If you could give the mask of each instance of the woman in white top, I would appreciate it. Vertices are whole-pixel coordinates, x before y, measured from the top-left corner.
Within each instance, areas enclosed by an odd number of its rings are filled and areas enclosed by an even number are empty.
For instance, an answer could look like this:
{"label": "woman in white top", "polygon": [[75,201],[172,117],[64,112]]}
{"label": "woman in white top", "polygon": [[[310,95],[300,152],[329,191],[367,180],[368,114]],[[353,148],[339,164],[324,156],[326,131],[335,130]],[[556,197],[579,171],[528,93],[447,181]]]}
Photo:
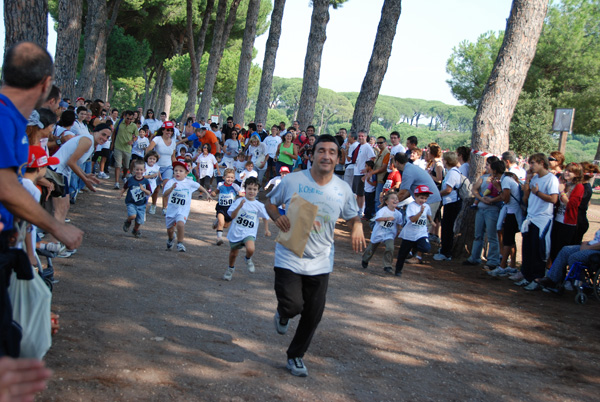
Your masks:
{"label": "woman in white top", "polygon": [[246,150],[247,161],[252,161],[256,170],[258,174],[258,179],[259,183],[261,183],[266,171],[267,165],[267,159],[266,148],[264,144],[260,142],[260,138],[258,134],[254,134],[250,139],[249,144]]}
{"label": "woman in white top", "polygon": [[148,109],[144,120],[144,124],[148,126],[151,133],[154,134],[161,126],[161,122],[155,118],[155,114],[153,110],[152,109]]}
{"label": "woman in white top", "polygon": [[[159,177],[157,181],[158,187],[162,189],[164,184],[173,177],[173,169],[172,164],[176,159],[176,142],[173,138],[174,130],[174,126],[172,122],[165,122],[163,127],[158,130],[156,135],[152,140],[147,148],[145,153],[147,154],[154,149],[159,154],[159,158],[157,164],[160,168]],[[163,195],[163,216],[166,212],[167,200]],[[153,206],[156,202],[158,191],[155,191],[152,195]]]}
{"label": "woman in white top", "polygon": [[77,118],[72,127],[71,130],[75,135],[90,134],[87,126],[85,122],[88,117],[88,109],[83,106],[77,108]]}
{"label": "woman in white top", "polygon": [[101,145],[105,143],[111,135],[111,131],[108,125],[102,123],[97,125],[93,134],[86,133],[74,137],[65,144],[54,154],[61,162],[52,169],[57,173],[63,176],[65,187],[65,193],[63,197],[53,198],[54,213],[55,217],[59,222],[63,222],[68,212],[70,204],[70,196],[68,190],[68,181],[71,176],[71,172],[75,173],[85,184],[91,191],[95,192],[94,184],[99,184],[100,182],[93,173],[87,174],[80,167],[92,154],[96,145]]}
{"label": "woman in white top", "polygon": [[440,252],[434,256],[434,260],[451,260],[454,234],[454,223],[461,209],[462,201],[458,196],[458,189],[461,184],[461,176],[458,166],[458,158],[456,152],[445,152],[442,157],[444,166],[448,171],[442,182],[440,194],[443,202],[443,215],[441,225],[441,240],[442,242]]}
{"label": "woman in white top", "polygon": [[232,129],[230,134],[226,138],[223,149],[223,156],[222,163],[229,167],[233,167],[236,158],[240,151],[241,144],[237,137],[238,137],[238,132],[236,129]]}

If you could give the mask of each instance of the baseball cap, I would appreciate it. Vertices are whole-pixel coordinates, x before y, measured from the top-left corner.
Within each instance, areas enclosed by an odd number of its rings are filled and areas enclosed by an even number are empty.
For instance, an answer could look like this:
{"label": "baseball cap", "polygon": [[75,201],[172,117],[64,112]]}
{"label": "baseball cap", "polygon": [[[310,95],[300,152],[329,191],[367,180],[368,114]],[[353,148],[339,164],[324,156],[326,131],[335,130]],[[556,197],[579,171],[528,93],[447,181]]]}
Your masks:
{"label": "baseball cap", "polygon": [[195,122],[193,124],[192,122],[192,127],[196,128],[200,128],[201,126],[199,123]]}
{"label": "baseball cap", "polygon": [[236,124],[234,127],[234,128],[239,129],[241,129],[241,125],[240,124]]}
{"label": "baseball cap", "polygon": [[280,173],[290,173],[290,171],[288,167],[286,166],[282,166],[280,169]]}
{"label": "baseball cap", "polygon": [[39,168],[47,166],[56,165],[60,163],[59,158],[53,157],[48,157],[46,152],[43,147],[37,146],[29,146],[28,168]]}
{"label": "baseball cap", "polygon": [[174,129],[174,127],[175,127],[173,122],[171,121],[166,121],[164,122],[162,127],[165,128]]}
{"label": "baseball cap", "polygon": [[187,171],[189,171],[188,164],[184,162],[180,161],[174,161],[172,165],[174,169],[176,166],[180,166],[182,167]]}
{"label": "baseball cap", "polygon": [[415,195],[422,194],[433,194],[426,185],[420,185],[415,188],[414,193]]}
{"label": "baseball cap", "polygon": [[64,108],[65,108],[65,109],[69,107],[69,104],[65,101],[60,101],[59,103],[59,107]]}
{"label": "baseball cap", "polygon": [[82,97],[78,97],[76,100],[77,101],[82,100],[86,100]]}

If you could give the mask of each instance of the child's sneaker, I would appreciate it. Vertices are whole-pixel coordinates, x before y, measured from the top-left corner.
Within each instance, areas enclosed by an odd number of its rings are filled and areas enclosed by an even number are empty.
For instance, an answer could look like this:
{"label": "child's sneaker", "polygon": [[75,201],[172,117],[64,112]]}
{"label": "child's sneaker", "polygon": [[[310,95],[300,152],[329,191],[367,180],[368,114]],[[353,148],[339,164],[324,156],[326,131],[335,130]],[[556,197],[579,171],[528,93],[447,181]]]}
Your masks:
{"label": "child's sneaker", "polygon": [[447,257],[446,255],[440,253],[433,255],[433,259],[437,261],[451,261],[451,257]]}
{"label": "child's sneaker", "polygon": [[362,268],[367,269],[368,267],[368,262],[365,262],[364,260],[362,261],[361,262]]}
{"label": "child's sneaker", "polygon": [[63,253],[66,249],[66,246],[60,243],[47,243],[45,247],[45,249],[49,251],[54,253],[59,254]]}
{"label": "child's sneaker", "polygon": [[228,267],[223,277],[223,280],[230,281],[231,281],[235,268],[233,267]]}
{"label": "child's sneaker", "polygon": [[186,248],[184,244],[180,242],[177,245],[177,250],[180,252],[186,252]]}
{"label": "child's sneaker", "polygon": [[156,205],[152,204],[149,209],[149,214],[154,215],[156,212]]}
{"label": "child's sneaker", "polygon": [[167,250],[171,250],[174,246],[175,240],[175,238],[171,239],[168,239],[167,242]]}
{"label": "child's sneaker", "polygon": [[132,222],[128,220],[125,220],[124,224],[123,225],[123,230],[124,232],[128,232]]}
{"label": "child's sneaker", "polygon": [[137,230],[133,230],[132,233],[133,234],[135,238],[140,238],[141,236],[141,231],[139,230],[135,231]]}
{"label": "child's sneaker", "polygon": [[217,246],[219,246],[223,244],[223,242],[222,238],[219,238],[216,243]]}
{"label": "child's sneaker", "polygon": [[250,259],[246,258],[245,261],[246,261],[246,265],[248,272],[253,273],[255,272],[255,266],[251,258]]}
{"label": "child's sneaker", "polygon": [[118,189],[116,190],[120,189],[120,185],[117,181],[114,185],[113,189]]}

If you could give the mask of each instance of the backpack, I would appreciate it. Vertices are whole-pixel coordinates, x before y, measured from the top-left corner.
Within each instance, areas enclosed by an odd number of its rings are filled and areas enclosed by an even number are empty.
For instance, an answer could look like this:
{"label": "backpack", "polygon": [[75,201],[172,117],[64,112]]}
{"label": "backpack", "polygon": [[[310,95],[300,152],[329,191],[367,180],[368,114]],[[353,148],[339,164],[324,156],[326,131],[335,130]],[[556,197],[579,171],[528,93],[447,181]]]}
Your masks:
{"label": "backpack", "polygon": [[524,194],[523,189],[521,183],[516,183],[518,184],[519,192],[519,198],[515,197],[511,191],[511,197],[517,201],[518,202],[523,214],[522,216],[525,217],[527,213],[527,206],[523,201],[523,196]]}
{"label": "backpack", "polygon": [[456,187],[458,198],[461,200],[465,200],[469,198],[473,197],[472,192],[472,184],[468,177],[464,176],[459,170],[459,172],[461,175],[461,180],[460,184],[457,189]]}

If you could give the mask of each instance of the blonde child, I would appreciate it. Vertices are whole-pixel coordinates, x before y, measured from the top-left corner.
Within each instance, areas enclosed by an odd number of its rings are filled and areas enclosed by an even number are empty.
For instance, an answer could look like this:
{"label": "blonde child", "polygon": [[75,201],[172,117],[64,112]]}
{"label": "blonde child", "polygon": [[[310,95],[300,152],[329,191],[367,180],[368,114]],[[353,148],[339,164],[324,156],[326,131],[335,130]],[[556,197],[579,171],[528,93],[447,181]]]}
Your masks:
{"label": "blonde child", "polygon": [[245,154],[241,153],[237,155],[237,158],[233,165],[233,167],[235,170],[235,182],[239,187],[242,183],[242,179],[240,177],[240,175],[245,171],[246,167],[246,163]]}
{"label": "blonde child", "polygon": [[387,272],[391,272],[392,268],[394,245],[394,241],[396,237],[402,221],[402,213],[396,209],[399,202],[398,195],[394,192],[388,192],[383,197],[384,206],[375,214],[375,225],[372,232],[370,242],[363,254],[362,259],[362,267],[366,269],[370,260],[378,247],[382,242],[385,246],[385,250],[383,258],[384,265],[383,269]]}
{"label": "blonde child", "polygon": [[[405,260],[411,250],[416,246],[417,251],[422,252],[429,252],[431,248],[429,241],[427,224],[433,222],[430,206],[426,203],[428,198],[432,193],[426,185],[418,185],[414,191],[414,201],[407,206],[406,215],[406,222],[399,236],[402,240],[398,255],[396,266],[395,275],[399,277],[402,275],[402,271]],[[417,256],[417,257],[420,261],[421,257]],[[388,272],[391,272],[391,268]]]}
{"label": "blonde child", "polygon": [[254,168],[254,163],[250,161],[247,161],[245,165],[245,169],[244,171],[240,173],[241,185],[242,189],[245,188],[244,184],[246,180],[247,179],[251,177],[259,178],[258,177],[258,173]]}
{"label": "blonde child", "polygon": [[132,222],[135,220],[135,222],[132,234],[137,238],[141,237],[140,227],[145,221],[146,206],[148,198],[152,193],[149,179],[144,178],[145,164],[142,160],[134,160],[132,167],[132,176],[127,179],[118,197],[121,198],[126,191],[127,193],[125,201],[128,216],[123,225],[123,231],[128,232]]}
{"label": "blonde child", "polygon": [[160,174],[160,167],[156,164],[160,156],[156,151],[153,150],[144,156],[145,165],[144,178],[148,179],[150,184],[151,198],[152,202],[149,209],[150,214],[154,215],[156,211],[156,206],[158,194],[157,178],[159,178]]}
{"label": "blonde child", "polygon": [[254,177],[250,177],[245,182],[245,197],[240,197],[228,208],[228,212],[233,222],[227,236],[230,244],[229,265],[223,277],[224,280],[231,281],[235,268],[235,263],[239,251],[242,247],[246,247],[246,254],[245,259],[247,270],[251,273],[255,273],[255,267],[252,259],[255,249],[255,242],[258,230],[259,222],[259,218],[262,218],[265,225],[265,236],[270,236],[268,225],[269,217],[263,204],[256,199],[259,189],[258,179]]}
{"label": "blonde child", "polygon": [[241,190],[239,186],[234,183],[235,177],[235,173],[234,169],[226,168],[223,175],[224,182],[219,185],[216,191],[213,191],[211,195],[215,198],[218,194],[218,199],[216,207],[216,219],[213,225],[213,229],[216,229],[217,239],[216,245],[221,246],[223,243],[222,235],[223,233],[223,229],[229,226],[232,219],[231,218],[228,212],[229,207],[233,204]]}
{"label": "blonde child", "polygon": [[185,231],[185,224],[189,215],[191,205],[192,193],[199,189],[204,192],[210,201],[210,195],[201,185],[186,177],[188,173],[188,166],[184,162],[176,161],[173,164],[173,171],[174,177],[167,182],[164,191],[164,195],[168,200],[165,218],[168,238],[167,243],[167,250],[171,250],[175,242],[174,232],[177,230],[177,250],[181,252],[187,251],[183,243]]}

